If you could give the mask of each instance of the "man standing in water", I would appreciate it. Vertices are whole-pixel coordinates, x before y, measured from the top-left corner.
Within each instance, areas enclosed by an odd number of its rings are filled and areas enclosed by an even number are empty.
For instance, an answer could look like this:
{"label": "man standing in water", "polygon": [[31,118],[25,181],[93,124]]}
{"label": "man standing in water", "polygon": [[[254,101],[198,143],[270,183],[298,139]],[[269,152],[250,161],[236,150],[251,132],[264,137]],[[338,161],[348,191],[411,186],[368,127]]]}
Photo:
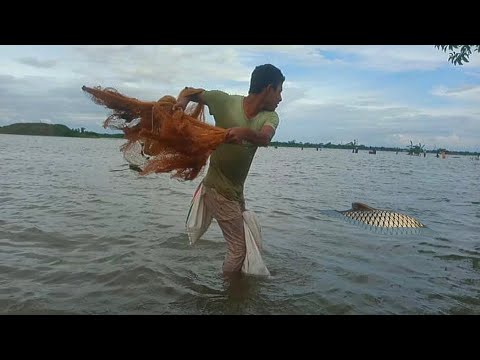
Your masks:
{"label": "man standing in water", "polygon": [[227,244],[227,252],[223,266],[223,275],[231,275],[240,273],[246,254],[243,213],[245,211],[244,184],[254,156],[258,146],[268,146],[274,134],[279,123],[279,118],[275,110],[282,99],[281,95],[285,78],[281,71],[276,67],[270,64],[256,66],[251,75],[248,96],[231,95],[219,90],[203,91],[198,94],[186,97],[179,97],[174,109],[180,107],[184,110],[190,101],[204,103],[209,109],[210,114],[214,117],[216,126],[228,129],[225,143],[220,145],[211,155],[207,174],[203,180],[203,184],[205,188],[205,198],[206,210],[217,220]]}

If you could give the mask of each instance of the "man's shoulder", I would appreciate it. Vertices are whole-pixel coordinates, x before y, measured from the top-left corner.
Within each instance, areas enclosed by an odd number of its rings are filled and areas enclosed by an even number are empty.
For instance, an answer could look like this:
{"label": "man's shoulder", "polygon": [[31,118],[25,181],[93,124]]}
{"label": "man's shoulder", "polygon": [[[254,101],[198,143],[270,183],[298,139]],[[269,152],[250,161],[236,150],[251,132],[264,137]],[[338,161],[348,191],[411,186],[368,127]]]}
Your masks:
{"label": "man's shoulder", "polygon": [[259,126],[263,126],[268,125],[272,126],[275,130],[278,127],[280,120],[278,115],[276,111],[262,111],[259,115],[257,119]]}
{"label": "man's shoulder", "polygon": [[264,110],[259,113],[259,117],[263,119],[279,119],[278,113],[275,111],[268,111]]}
{"label": "man's shoulder", "polygon": [[204,95],[211,97],[220,97],[231,96],[230,94],[222,90],[205,90],[204,93]]}
{"label": "man's shoulder", "polygon": [[222,103],[232,98],[232,95],[224,91],[220,90],[205,90],[203,94],[203,97],[207,105],[214,104],[220,102]]}

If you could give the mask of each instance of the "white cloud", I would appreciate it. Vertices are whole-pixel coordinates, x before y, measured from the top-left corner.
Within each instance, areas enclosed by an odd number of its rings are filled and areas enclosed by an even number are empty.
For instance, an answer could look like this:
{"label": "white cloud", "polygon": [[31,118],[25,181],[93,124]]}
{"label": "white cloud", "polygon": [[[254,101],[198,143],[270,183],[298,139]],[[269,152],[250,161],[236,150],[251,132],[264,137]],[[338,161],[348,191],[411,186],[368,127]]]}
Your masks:
{"label": "white cloud", "polygon": [[55,66],[56,65],[56,61],[51,59],[43,60],[38,59],[33,57],[25,57],[18,59],[20,63],[28,65],[39,68],[50,68]]}
{"label": "white cloud", "polygon": [[449,88],[445,86],[438,86],[432,89],[431,94],[438,96],[454,98],[461,100],[467,101],[474,102],[479,105],[480,101],[480,85],[467,85],[457,88]]}
{"label": "white cloud", "polygon": [[[361,67],[389,72],[400,72],[418,70],[433,70],[451,65],[447,61],[448,55],[435,48],[433,45],[390,45],[384,46],[378,45],[372,46],[354,45],[352,46],[325,46],[319,47],[323,50],[333,51],[354,56],[353,60],[350,61],[350,64]],[[473,54],[469,68],[480,66],[480,59],[476,59],[475,56],[480,54]]]}

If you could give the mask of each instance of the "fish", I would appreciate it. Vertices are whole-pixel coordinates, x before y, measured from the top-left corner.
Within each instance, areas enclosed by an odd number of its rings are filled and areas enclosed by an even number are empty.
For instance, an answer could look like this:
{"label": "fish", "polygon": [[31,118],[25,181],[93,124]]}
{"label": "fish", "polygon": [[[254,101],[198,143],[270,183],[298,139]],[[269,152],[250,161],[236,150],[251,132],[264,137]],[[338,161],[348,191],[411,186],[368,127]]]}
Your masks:
{"label": "fish", "polygon": [[400,234],[405,233],[412,234],[416,234],[427,230],[427,226],[417,219],[409,215],[391,210],[381,209],[374,208],[363,203],[353,201],[351,209],[345,210],[323,210],[322,213],[333,217],[340,218],[350,223],[358,225],[363,225],[363,227],[376,232],[392,234]]}
{"label": "fish", "polygon": [[362,203],[354,202],[351,209],[343,211],[339,211],[339,213],[353,220],[361,222],[372,226],[388,228],[422,228],[426,227],[423,223],[411,216],[401,213],[389,210],[376,209]]}

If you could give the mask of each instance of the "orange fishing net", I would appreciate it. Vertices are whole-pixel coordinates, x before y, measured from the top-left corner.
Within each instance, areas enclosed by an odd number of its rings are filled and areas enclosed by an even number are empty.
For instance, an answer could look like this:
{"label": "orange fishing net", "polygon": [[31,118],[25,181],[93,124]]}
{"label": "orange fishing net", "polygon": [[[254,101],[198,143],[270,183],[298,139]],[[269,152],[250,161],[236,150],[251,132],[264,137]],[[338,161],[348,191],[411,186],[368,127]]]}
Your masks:
{"label": "orange fishing net", "polygon": [[[172,110],[176,102],[176,97],[168,95],[162,97],[156,102],[145,102],[121,94],[113,88],[89,87],[83,86],[82,90],[90,94],[91,98],[95,103],[113,110],[112,114],[106,119],[103,125],[107,128],[122,130],[127,141],[120,149],[125,153],[140,143],[144,154],[149,156],[140,174],[145,175],[151,173],[164,173],[173,172],[172,177],[182,180],[194,180],[205,165],[210,155],[216,147],[225,141],[227,130],[207,124],[204,115],[204,104],[200,103],[188,107],[184,111],[180,109]],[[188,96],[200,93],[204,89],[184,88],[178,96]]]}

